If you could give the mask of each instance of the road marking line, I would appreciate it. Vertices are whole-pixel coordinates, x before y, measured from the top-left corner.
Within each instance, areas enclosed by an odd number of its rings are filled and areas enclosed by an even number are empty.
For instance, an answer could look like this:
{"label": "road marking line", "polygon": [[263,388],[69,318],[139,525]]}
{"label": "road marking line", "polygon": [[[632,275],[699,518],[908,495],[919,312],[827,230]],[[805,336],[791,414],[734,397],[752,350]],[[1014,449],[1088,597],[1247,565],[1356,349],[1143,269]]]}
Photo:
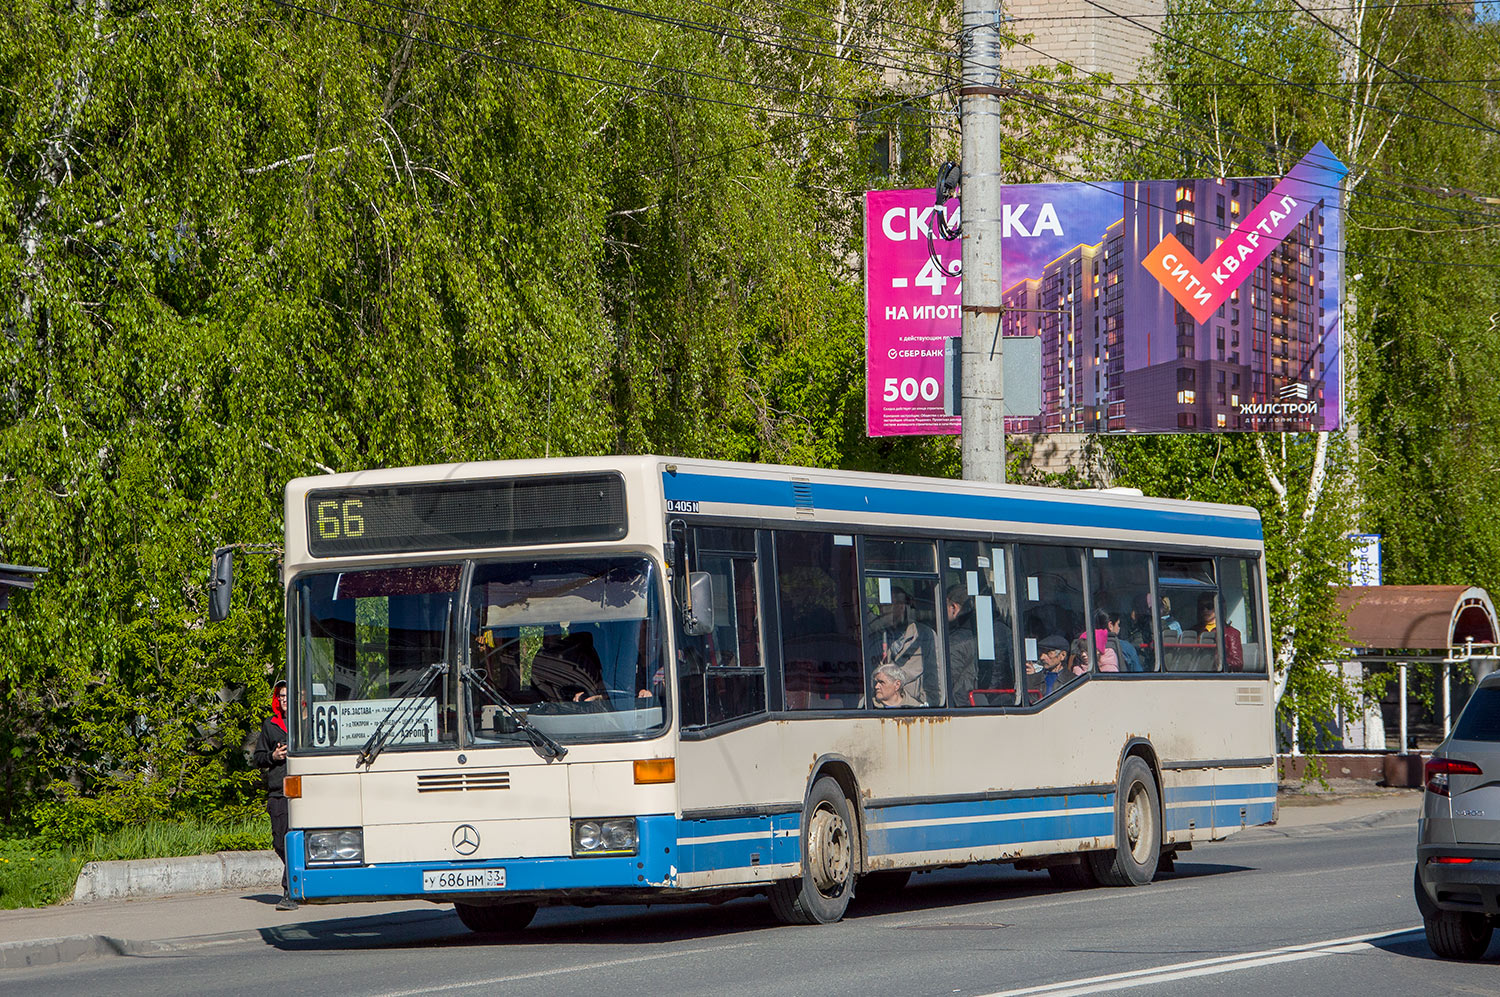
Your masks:
{"label": "road marking line", "polygon": [[1361,871],[1381,868],[1410,867],[1414,864],[1412,859],[1403,859],[1396,861],[1381,863],[1363,863],[1351,866],[1337,867],[1325,867],[1321,869],[1301,872],[1278,874],[1279,878],[1302,878],[1333,873]]}
{"label": "road marking line", "polygon": [[[1176,879],[1155,881],[1146,894],[1136,894],[1130,891],[1062,890],[1050,885],[1047,880],[996,880],[992,885],[999,889],[1033,890],[1040,887],[1040,892],[1024,898],[1011,899],[1004,897],[972,901],[962,905],[962,909],[975,909],[981,912],[987,907],[997,907],[1007,914],[1019,911],[1044,910],[1078,904],[1098,904],[1114,898],[1130,903],[1204,888],[1204,881],[1220,875],[1251,876],[1255,875],[1291,878],[1328,875],[1389,867],[1410,866],[1410,859],[1384,863],[1365,863],[1342,867],[1327,867],[1308,872],[1292,873],[1278,873],[1264,868],[1249,867],[1231,874],[1203,874],[1179,873]],[[947,914],[935,915],[928,911],[920,912],[917,917],[901,919],[898,914],[880,915],[889,920],[888,927],[918,926],[937,920],[947,923],[953,920],[951,910]],[[954,881],[924,884],[934,889],[949,889],[961,885]],[[1191,860],[1179,858],[1180,863],[1189,864]]]}
{"label": "road marking line", "polygon": [[1339,954],[1350,954],[1374,949],[1374,943],[1420,933],[1423,929],[1419,926],[1402,930],[1362,935],[1222,957],[1054,983],[1041,986],[993,993],[984,997],[1028,997],[1033,994],[1051,997],[1072,997],[1163,983]]}
{"label": "road marking line", "polygon": [[425,985],[416,989],[384,992],[371,997],[416,997],[423,994],[454,991],[591,970],[602,969],[665,959],[714,953],[740,948],[750,947],[753,943],[746,942],[734,944],[623,958],[489,978],[445,985]]}

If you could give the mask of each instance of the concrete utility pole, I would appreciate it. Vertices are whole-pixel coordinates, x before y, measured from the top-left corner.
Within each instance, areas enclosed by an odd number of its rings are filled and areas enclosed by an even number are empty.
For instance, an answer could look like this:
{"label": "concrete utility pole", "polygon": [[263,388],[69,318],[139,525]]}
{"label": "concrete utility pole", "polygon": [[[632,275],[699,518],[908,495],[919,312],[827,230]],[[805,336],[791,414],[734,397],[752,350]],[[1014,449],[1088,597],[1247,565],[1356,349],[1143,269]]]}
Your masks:
{"label": "concrete utility pole", "polygon": [[1001,172],[1002,94],[1000,71],[1002,14],[999,0],[963,0],[961,50],[962,339],[961,344],[961,453],[964,479],[1004,483],[1005,477],[1004,395],[1001,339],[999,333],[1001,305],[1002,176]]}

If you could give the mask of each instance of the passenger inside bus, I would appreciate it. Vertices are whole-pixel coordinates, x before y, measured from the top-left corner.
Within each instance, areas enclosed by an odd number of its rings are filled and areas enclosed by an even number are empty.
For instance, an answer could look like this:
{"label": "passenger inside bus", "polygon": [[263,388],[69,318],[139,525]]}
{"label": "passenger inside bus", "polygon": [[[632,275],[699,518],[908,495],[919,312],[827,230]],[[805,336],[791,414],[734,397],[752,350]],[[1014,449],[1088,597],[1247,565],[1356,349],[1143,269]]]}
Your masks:
{"label": "passenger inside bus", "polygon": [[1121,670],[1127,672],[1142,672],[1143,667],[1138,649],[1125,634],[1124,627],[1125,620],[1122,613],[1112,610],[1106,612],[1107,627],[1110,639],[1117,651]]}
{"label": "passenger inside bus", "polygon": [[891,586],[890,601],[870,623],[866,653],[872,667],[887,665],[894,666],[901,679],[903,694],[920,703],[924,703],[924,679],[930,666],[933,670],[932,677],[936,679],[936,637],[932,628],[912,618],[910,594],[900,587]]}
{"label": "passenger inside bus", "polygon": [[[1240,632],[1231,624],[1226,623],[1223,628],[1223,645],[1225,665],[1228,671],[1242,671],[1244,667],[1243,647]],[[1199,599],[1199,628],[1204,642],[1211,642],[1213,633],[1217,628],[1217,617],[1214,593],[1204,593]]]}
{"label": "passenger inside bus", "polygon": [[593,634],[586,632],[558,633],[546,634],[531,664],[531,684],[544,702],[584,701],[601,697],[605,691],[602,676],[602,664],[594,645]]}
{"label": "passenger inside bus", "polygon": [[1070,643],[1065,639],[1055,634],[1042,638],[1038,643],[1038,660],[1026,662],[1031,701],[1036,702],[1057,692],[1073,679],[1073,675],[1067,667]]}
{"label": "passenger inside bus", "polygon": [[924,704],[904,691],[901,670],[896,666],[889,664],[883,664],[876,668],[873,677],[873,705],[877,708],[905,708],[920,707]]}
{"label": "passenger inside bus", "polygon": [[1143,593],[1132,601],[1129,621],[1122,625],[1127,641],[1137,650],[1142,671],[1156,671],[1156,649],[1151,609],[1151,601],[1149,593]]}
{"label": "passenger inside bus", "polygon": [[978,686],[977,636],[975,630],[974,609],[964,584],[950,585],[945,594],[945,612],[948,623],[947,644],[951,704],[958,707],[983,704],[971,703],[971,695]]}

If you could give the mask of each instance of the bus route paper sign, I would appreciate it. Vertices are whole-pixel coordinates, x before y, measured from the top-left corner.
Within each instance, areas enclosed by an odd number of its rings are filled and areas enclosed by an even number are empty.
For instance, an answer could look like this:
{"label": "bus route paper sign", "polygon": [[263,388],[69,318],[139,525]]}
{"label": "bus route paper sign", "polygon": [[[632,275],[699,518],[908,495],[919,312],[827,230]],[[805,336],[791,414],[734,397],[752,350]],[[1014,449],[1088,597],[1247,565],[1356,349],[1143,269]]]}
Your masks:
{"label": "bus route paper sign", "polygon": [[[1001,190],[1001,335],[1024,349],[1006,350],[1006,381],[1019,377],[1040,400],[1039,410],[1005,412],[1006,431],[1025,434],[1334,431],[1342,416],[1343,181],[1348,169],[1320,142],[1283,176],[1008,185]],[[868,191],[865,202],[867,327],[867,430],[870,436],[959,433],[959,417],[945,414],[944,399],[960,389],[946,383],[945,346],[961,337],[960,244],[934,237],[933,190]],[[1022,370],[1012,370],[1011,356],[1033,357]],[[956,201],[942,208],[955,228]]]}
{"label": "bus route paper sign", "polygon": [[[960,418],[944,414],[945,341],[960,334],[960,279],[954,274],[960,262],[960,244],[933,237],[934,254],[930,254],[927,237],[936,211],[933,190],[870,191],[866,193],[867,319],[867,429],[870,436],[917,434],[958,434]],[[957,200],[946,206],[952,225],[957,223]]]}

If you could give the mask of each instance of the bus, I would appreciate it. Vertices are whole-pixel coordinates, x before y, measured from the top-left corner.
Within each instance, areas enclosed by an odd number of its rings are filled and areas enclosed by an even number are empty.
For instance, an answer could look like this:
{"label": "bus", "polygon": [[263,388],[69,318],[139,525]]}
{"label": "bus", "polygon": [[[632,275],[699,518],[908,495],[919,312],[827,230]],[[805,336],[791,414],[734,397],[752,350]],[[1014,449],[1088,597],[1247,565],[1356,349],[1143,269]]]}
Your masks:
{"label": "bus", "polygon": [[1261,523],[1254,509],[1146,497],[1127,490],[1071,490],[651,456],[462,463],[298,478],[286,486],[284,562],[289,725],[287,865],[291,897],[306,904],[417,898],[452,904],[470,930],[492,932],[524,929],[540,905],[692,901],[764,894],[783,923],[826,923],[840,920],[856,890],[898,889],[914,871],[1007,862],[1072,886],[1142,886],[1193,845],[1276,819],[1274,709]]}

